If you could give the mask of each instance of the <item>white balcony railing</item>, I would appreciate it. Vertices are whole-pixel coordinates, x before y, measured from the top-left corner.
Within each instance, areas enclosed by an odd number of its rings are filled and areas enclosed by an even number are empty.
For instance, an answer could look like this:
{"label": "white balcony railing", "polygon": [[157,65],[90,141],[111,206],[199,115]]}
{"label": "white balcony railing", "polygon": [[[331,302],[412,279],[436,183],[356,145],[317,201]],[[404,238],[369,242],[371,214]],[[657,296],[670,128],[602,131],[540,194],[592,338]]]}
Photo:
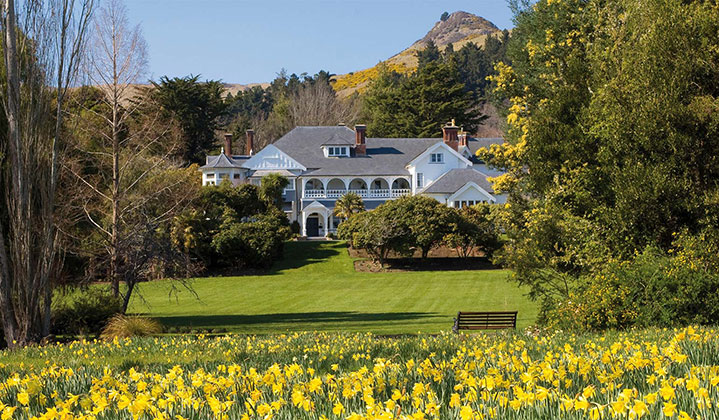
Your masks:
{"label": "white balcony railing", "polygon": [[338,190],[308,189],[303,191],[303,198],[312,199],[323,198],[336,199],[350,192],[354,193],[365,199],[369,198],[370,199],[377,198],[381,199],[388,198],[395,198],[410,194],[412,190],[408,189],[360,189]]}

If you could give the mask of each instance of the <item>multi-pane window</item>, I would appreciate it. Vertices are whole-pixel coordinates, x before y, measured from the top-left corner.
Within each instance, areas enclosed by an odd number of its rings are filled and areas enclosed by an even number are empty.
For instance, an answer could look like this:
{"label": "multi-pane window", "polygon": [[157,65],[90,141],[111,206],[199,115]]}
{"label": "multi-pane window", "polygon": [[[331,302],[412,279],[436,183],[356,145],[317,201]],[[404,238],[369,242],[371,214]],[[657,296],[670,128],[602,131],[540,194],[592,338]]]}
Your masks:
{"label": "multi-pane window", "polygon": [[207,179],[214,179],[215,177],[215,173],[207,173],[206,176]]}
{"label": "multi-pane window", "polygon": [[417,188],[422,188],[424,184],[424,180],[423,173],[417,173],[416,176],[416,182]]}
{"label": "multi-pane window", "polygon": [[430,155],[430,163],[443,163],[444,159],[443,158],[443,153],[433,153],[431,154]]}
{"label": "multi-pane window", "polygon": [[486,201],[472,200],[463,200],[459,201],[454,201],[454,206],[455,208],[459,208],[470,207],[480,203],[486,203]]}
{"label": "multi-pane window", "polygon": [[233,173],[233,179],[240,179],[240,175],[239,173],[235,173],[234,175]]}
{"label": "multi-pane window", "polygon": [[346,156],[347,154],[347,147],[332,146],[328,148],[328,156]]}

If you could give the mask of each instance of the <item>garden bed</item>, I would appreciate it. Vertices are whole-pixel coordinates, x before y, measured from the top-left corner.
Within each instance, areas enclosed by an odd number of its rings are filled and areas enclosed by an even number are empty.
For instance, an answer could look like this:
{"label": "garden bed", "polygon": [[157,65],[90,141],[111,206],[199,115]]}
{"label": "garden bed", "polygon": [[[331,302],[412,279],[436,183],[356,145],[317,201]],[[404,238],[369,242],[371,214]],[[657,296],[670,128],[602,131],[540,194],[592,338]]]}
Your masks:
{"label": "garden bed", "polygon": [[355,271],[362,272],[395,272],[418,271],[450,271],[477,270],[498,269],[499,267],[494,266],[486,257],[470,257],[466,258],[446,257],[433,257],[428,259],[414,258],[392,258],[387,260],[384,267],[370,259],[363,259],[354,261],[354,265]]}

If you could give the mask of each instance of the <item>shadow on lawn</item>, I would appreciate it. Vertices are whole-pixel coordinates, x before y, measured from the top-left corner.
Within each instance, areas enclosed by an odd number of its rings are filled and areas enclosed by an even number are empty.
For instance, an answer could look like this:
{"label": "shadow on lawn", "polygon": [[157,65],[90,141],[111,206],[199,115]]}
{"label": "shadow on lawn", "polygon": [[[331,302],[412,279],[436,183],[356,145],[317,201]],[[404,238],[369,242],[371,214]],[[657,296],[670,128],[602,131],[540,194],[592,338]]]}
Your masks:
{"label": "shadow on lawn", "polygon": [[314,263],[324,262],[331,257],[339,255],[342,252],[346,252],[346,245],[342,242],[316,241],[291,241],[285,243],[283,258],[276,262],[268,274],[278,274],[285,270],[299,268]]}
{"label": "shadow on lawn", "polygon": [[198,327],[202,328],[209,327],[225,327],[247,325],[276,324],[310,324],[358,322],[379,322],[412,320],[433,317],[438,314],[431,312],[404,312],[382,313],[368,313],[348,311],[330,312],[281,313],[250,315],[221,315],[162,317],[155,318],[167,326]]}

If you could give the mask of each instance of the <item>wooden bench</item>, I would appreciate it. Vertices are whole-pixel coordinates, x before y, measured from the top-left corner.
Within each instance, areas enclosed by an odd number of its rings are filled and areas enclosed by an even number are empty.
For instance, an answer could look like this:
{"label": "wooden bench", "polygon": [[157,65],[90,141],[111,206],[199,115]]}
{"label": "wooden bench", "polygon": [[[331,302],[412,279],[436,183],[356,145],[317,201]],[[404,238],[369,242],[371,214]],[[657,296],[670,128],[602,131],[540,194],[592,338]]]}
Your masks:
{"label": "wooden bench", "polygon": [[511,312],[463,312],[459,311],[454,321],[453,331],[456,333],[460,330],[485,330],[510,329],[515,329],[516,325],[517,311]]}

